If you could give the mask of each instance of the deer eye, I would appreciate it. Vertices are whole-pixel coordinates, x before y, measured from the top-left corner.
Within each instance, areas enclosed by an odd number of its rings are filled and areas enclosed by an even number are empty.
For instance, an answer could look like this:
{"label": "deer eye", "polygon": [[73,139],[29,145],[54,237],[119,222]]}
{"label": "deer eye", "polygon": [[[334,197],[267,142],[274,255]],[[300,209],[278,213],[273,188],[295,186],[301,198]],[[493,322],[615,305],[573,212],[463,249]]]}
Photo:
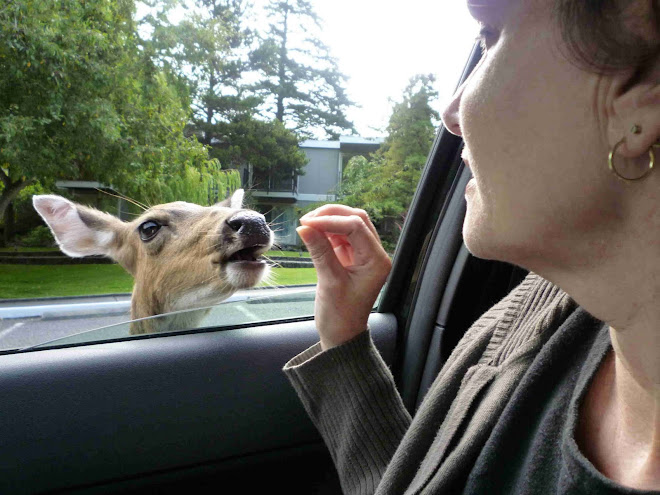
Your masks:
{"label": "deer eye", "polygon": [[139,234],[142,241],[147,242],[153,239],[160,229],[161,225],[154,221],[147,221],[143,223],[138,227]]}

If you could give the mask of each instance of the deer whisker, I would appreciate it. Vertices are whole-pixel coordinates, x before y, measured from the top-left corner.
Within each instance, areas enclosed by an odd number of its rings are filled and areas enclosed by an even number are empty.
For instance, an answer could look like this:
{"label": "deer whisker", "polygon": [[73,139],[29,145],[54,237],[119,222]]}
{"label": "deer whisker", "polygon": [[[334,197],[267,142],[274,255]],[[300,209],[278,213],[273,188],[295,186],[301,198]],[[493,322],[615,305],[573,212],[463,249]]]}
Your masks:
{"label": "deer whisker", "polygon": [[150,208],[136,201],[123,195],[119,195],[110,193],[99,188],[94,188],[98,191],[108,195],[119,199],[123,199],[144,210],[145,211]]}

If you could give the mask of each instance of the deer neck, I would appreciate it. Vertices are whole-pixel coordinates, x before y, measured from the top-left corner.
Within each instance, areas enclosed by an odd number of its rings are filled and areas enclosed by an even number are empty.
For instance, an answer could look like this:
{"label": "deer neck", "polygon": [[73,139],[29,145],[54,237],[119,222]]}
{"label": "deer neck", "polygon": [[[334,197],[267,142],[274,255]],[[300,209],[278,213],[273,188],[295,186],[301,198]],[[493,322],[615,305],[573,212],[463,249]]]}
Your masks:
{"label": "deer neck", "polygon": [[140,284],[135,284],[133,290],[131,300],[131,318],[133,320],[161,314],[165,312],[164,303],[158,299],[156,295],[151,291],[145,290]]}
{"label": "deer neck", "polygon": [[201,322],[206,316],[210,310],[208,309],[200,309],[196,311],[186,311],[182,313],[167,315],[170,311],[175,311],[182,308],[170,307],[165,303],[159,300],[153,292],[145,290],[136,284],[133,291],[131,302],[131,319],[134,320],[160,315],[156,318],[150,318],[145,320],[132,322],[130,328],[130,335],[193,329],[198,327]]}

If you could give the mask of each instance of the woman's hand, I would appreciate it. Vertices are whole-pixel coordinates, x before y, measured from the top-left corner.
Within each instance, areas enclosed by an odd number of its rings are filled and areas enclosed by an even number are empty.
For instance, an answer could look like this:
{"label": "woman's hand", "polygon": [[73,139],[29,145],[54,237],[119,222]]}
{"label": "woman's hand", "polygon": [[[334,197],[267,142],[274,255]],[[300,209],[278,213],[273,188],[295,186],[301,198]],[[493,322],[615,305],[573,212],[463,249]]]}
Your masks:
{"label": "woman's hand", "polygon": [[391,268],[391,261],[381,245],[378,234],[365,211],[342,205],[325,205],[307,214],[300,219],[301,226],[297,230],[308,249],[317,271],[318,279],[315,307],[315,322],[320,335],[321,345],[324,350],[342,344],[366,330],[368,317],[379,292],[387,277]]}

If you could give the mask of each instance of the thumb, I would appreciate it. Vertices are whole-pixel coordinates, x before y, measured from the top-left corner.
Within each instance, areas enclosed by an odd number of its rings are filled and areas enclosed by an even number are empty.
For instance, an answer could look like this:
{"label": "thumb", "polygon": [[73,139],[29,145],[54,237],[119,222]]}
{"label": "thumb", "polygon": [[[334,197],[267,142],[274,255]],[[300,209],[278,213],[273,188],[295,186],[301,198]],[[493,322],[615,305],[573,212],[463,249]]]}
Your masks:
{"label": "thumb", "polygon": [[315,267],[319,273],[327,274],[333,276],[340,276],[344,271],[342,266],[336,256],[333,248],[330,242],[323,233],[313,228],[306,226],[301,226],[295,229],[307,247]]}

